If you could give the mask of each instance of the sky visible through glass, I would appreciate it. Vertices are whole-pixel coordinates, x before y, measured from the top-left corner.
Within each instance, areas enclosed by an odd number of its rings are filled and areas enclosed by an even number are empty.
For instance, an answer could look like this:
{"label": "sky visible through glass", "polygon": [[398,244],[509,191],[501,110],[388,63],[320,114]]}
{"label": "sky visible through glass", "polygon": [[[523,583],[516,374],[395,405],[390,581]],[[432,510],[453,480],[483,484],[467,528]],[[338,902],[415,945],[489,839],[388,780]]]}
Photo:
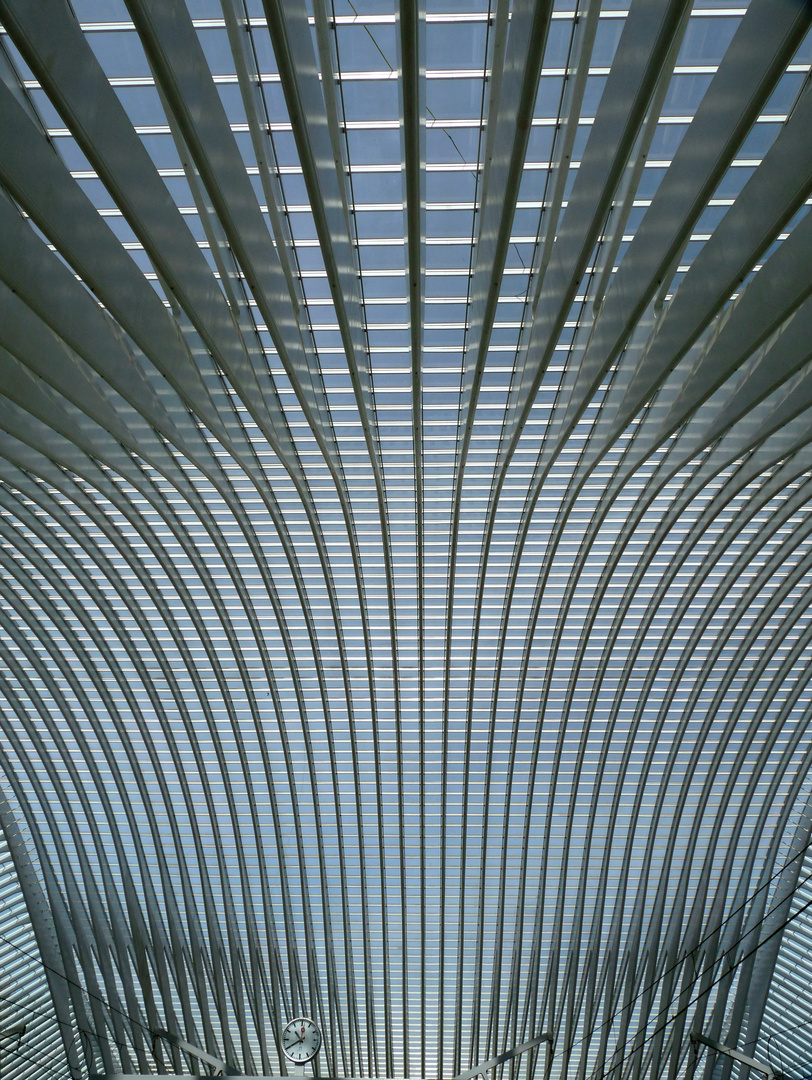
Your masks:
{"label": "sky visible through glass", "polygon": [[[806,1075],[791,1028],[791,951],[772,955],[777,988],[760,1019],[772,967],[744,954],[777,925],[773,904],[807,876],[810,733],[810,306],[809,11],[797,3],[510,0],[221,0],[0,0],[0,387],[0,776],[51,911],[37,932],[51,934],[70,1064],[134,1072],[178,1071],[191,1061],[150,1033],[167,1029],[248,1074],[279,1073],[284,1024],[309,1015],[322,1029],[321,1075],[450,1077],[548,1032],[554,1079],[690,1075],[693,1029],[762,1055],[777,1047]],[[545,1076],[545,1045],[503,1066],[513,1076]],[[68,1074],[47,1060],[20,1077]],[[793,934],[809,935],[798,900]]]}

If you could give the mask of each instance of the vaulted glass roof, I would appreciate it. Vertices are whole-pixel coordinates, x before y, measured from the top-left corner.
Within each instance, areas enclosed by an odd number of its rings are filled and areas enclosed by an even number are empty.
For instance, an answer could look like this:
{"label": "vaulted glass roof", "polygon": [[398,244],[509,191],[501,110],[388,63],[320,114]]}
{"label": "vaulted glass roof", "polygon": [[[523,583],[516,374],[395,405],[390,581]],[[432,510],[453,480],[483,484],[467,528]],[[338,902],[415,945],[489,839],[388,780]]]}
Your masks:
{"label": "vaulted glass roof", "polygon": [[14,1015],[47,1011],[68,1064],[44,1057],[25,1077],[204,1069],[155,1031],[167,1031],[247,1074],[286,1072],[278,1036],[290,1018],[311,1015],[323,1030],[322,1076],[453,1077],[532,1041],[499,1069],[527,1080],[675,1078],[732,1067],[689,1041],[695,1031],[800,1078],[808,1073],[808,965],[812,734],[812,220],[807,213],[812,184],[812,6],[789,0],[323,0],[0,0],[0,787],[8,805],[1,816],[48,984],[3,986]]}

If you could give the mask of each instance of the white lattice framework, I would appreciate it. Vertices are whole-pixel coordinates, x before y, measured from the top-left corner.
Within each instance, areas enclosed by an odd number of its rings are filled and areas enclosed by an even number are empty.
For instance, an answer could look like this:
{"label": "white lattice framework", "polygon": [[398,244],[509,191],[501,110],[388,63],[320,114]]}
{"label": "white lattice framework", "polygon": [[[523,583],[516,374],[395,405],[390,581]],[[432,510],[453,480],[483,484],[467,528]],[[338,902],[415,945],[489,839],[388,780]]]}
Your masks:
{"label": "white lattice framework", "polygon": [[[808,1009],[798,988],[808,975],[812,632],[812,170],[811,7],[794,0],[606,0],[79,0],[0,0],[0,781],[8,805],[0,808],[68,1061],[61,1073],[49,1057],[31,1077],[179,1070],[191,1060],[150,1032],[164,1028],[247,1074],[280,1072],[279,1030],[291,1016],[310,1014],[324,1030],[323,1075],[452,1077],[546,1032],[552,1037],[552,1080],[675,1078],[692,1074],[691,1030],[808,1073]],[[512,1076],[545,1074],[542,1046],[503,1065]],[[20,988],[19,1009],[41,1008],[42,990]]]}

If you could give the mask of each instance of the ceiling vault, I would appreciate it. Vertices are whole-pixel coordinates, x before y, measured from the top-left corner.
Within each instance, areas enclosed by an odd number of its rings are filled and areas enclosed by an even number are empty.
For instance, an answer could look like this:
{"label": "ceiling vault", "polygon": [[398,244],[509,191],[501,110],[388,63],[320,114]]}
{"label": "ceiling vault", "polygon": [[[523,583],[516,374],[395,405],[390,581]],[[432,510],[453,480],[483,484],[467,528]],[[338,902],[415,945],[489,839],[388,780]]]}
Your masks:
{"label": "ceiling vault", "polygon": [[0,0],[0,929],[2,1057],[22,1080],[219,1068],[240,1076],[288,1073],[281,1034],[292,1019],[313,1018],[320,1076],[623,1080],[744,1075],[750,1066],[795,1080],[809,1075],[809,949],[812,944],[812,215],[812,5],[792,0],[256,0]]}

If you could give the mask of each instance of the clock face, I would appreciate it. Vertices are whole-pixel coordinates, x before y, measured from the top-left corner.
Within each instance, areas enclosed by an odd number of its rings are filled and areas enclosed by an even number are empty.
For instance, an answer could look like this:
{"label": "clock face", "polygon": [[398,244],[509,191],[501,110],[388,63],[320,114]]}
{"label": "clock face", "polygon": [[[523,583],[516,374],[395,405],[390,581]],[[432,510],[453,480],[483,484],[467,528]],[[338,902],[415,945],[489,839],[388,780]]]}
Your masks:
{"label": "clock face", "polygon": [[319,1029],[313,1021],[308,1018],[297,1018],[288,1023],[282,1033],[282,1045],[284,1053],[289,1060],[296,1063],[304,1063],[315,1057],[321,1047],[321,1034]]}

